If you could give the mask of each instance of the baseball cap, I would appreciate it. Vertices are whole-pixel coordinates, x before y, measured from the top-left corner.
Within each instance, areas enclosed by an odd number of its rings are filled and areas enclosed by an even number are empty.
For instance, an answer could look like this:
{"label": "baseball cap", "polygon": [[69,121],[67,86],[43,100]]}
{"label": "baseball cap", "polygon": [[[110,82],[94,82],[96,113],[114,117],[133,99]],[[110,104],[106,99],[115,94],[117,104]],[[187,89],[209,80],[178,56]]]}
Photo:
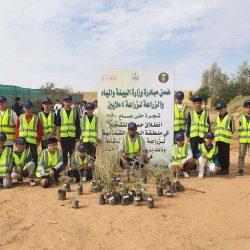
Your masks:
{"label": "baseball cap", "polygon": [[178,141],[184,141],[184,137],[183,133],[177,133],[175,137],[175,140]]}
{"label": "baseball cap", "polygon": [[57,143],[57,138],[55,137],[49,137],[47,140],[47,145]]}
{"label": "baseball cap", "polygon": [[26,139],[24,137],[20,137],[16,140],[16,144],[26,144]]}
{"label": "baseball cap", "polygon": [[250,105],[250,100],[246,100],[245,102],[244,100],[244,106],[243,104],[244,108],[246,105]]}
{"label": "baseball cap", "polygon": [[193,102],[202,102],[202,98],[199,94],[195,94],[197,95],[194,95],[193,100]]}
{"label": "baseball cap", "polygon": [[77,147],[77,151],[80,152],[86,152],[87,151],[84,145],[83,144],[79,144]]}
{"label": "baseball cap", "polygon": [[95,109],[95,107],[93,103],[89,102],[85,105],[85,109]]}
{"label": "baseball cap", "polygon": [[137,125],[134,123],[132,122],[128,124],[128,130],[137,130]]}
{"label": "baseball cap", "polygon": [[22,108],[31,108],[33,105],[31,101],[27,101],[23,102],[22,106],[24,107]]}
{"label": "baseball cap", "polygon": [[184,99],[184,93],[181,91],[177,91],[175,95],[175,98],[178,99]]}
{"label": "baseball cap", "polygon": [[205,134],[205,138],[210,139],[214,139],[214,133],[210,132],[208,132]]}
{"label": "baseball cap", "polygon": [[7,137],[5,133],[1,132],[0,135],[0,140],[7,140]]}
{"label": "baseball cap", "polygon": [[0,102],[7,102],[7,98],[4,96],[0,96]]}
{"label": "baseball cap", "polygon": [[52,104],[52,102],[50,98],[46,98],[42,100],[42,104]]}
{"label": "baseball cap", "polygon": [[72,97],[69,95],[65,95],[63,99],[63,101],[69,100],[72,101]]}

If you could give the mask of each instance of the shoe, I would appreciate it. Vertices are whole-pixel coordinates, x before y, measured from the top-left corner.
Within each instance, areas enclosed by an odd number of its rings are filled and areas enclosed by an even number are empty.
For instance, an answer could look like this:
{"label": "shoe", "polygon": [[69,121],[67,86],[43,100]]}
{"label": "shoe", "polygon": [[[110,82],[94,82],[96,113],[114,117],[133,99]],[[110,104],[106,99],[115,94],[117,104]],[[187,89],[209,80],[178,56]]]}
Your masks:
{"label": "shoe", "polygon": [[183,171],[183,177],[185,178],[189,178],[189,176],[187,172]]}
{"label": "shoe", "polygon": [[30,180],[30,182],[29,180],[30,186],[36,186],[36,182],[34,180]]}
{"label": "shoe", "polygon": [[244,171],[240,169],[239,171],[238,169],[237,176],[243,176],[244,175]]}
{"label": "shoe", "polygon": [[199,174],[198,177],[200,179],[204,178],[204,175],[203,174]]}
{"label": "shoe", "polygon": [[228,175],[229,174],[229,170],[221,170],[217,173],[220,175]]}

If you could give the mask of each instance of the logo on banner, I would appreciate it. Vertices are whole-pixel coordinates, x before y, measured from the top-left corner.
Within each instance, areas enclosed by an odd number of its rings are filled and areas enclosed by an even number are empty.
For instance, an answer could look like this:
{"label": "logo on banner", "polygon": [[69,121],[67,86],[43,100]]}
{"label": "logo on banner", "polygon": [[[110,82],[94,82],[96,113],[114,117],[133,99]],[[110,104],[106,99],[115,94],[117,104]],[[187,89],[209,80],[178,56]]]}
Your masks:
{"label": "logo on banner", "polygon": [[169,79],[169,77],[167,73],[163,72],[159,74],[158,79],[161,83],[166,83]]}
{"label": "logo on banner", "polygon": [[117,77],[115,76],[109,75],[105,75],[101,77],[101,80],[104,81],[116,81],[117,79]]}
{"label": "logo on banner", "polygon": [[139,79],[139,74],[137,73],[133,73],[131,77],[132,80],[134,81],[138,81]]}

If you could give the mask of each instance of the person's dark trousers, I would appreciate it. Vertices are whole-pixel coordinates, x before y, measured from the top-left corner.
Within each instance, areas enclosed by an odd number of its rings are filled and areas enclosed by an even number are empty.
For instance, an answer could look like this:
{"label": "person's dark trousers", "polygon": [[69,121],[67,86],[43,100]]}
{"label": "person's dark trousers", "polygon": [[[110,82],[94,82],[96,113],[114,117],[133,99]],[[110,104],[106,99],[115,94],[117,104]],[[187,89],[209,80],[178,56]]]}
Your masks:
{"label": "person's dark trousers", "polygon": [[41,143],[42,150],[46,149],[47,148],[47,144],[46,140],[42,140]]}
{"label": "person's dark trousers", "polygon": [[89,142],[85,142],[82,144],[86,147],[87,153],[88,154],[95,159],[96,159],[96,147],[94,143]]}
{"label": "person's dark trousers", "polygon": [[37,146],[36,144],[26,143],[26,148],[30,148],[30,152],[31,152],[32,159],[36,166],[37,166],[38,159]]}
{"label": "person's dark trousers", "polygon": [[75,148],[75,139],[76,141],[75,137],[62,137],[61,140],[61,146],[63,153],[63,160],[64,166],[68,166],[68,153],[70,158],[74,152]]}
{"label": "person's dark trousers", "polygon": [[204,142],[204,138],[198,137],[193,137],[191,138],[190,136],[190,144],[193,155],[193,156],[196,160],[196,156],[198,152],[198,148],[199,144],[205,143]]}
{"label": "person's dark trousers", "polygon": [[[68,172],[68,176],[72,178],[75,178],[77,183],[78,182],[80,181],[80,175],[79,170],[69,170]],[[87,180],[92,180],[92,169],[88,170],[84,170],[82,169],[80,170],[81,172],[81,177],[86,177]]]}
{"label": "person's dark trousers", "polygon": [[230,159],[230,145],[229,143],[221,142],[216,142],[216,146],[218,147],[218,152],[219,160],[221,168],[221,170],[220,172],[227,174],[229,173]]}

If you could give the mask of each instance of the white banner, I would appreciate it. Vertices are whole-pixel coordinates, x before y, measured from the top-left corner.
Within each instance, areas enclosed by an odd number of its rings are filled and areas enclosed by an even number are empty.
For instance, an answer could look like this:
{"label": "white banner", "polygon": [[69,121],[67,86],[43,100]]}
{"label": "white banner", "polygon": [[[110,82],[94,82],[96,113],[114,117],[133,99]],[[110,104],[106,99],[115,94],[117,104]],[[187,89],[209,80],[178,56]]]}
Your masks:
{"label": "white banner", "polygon": [[127,126],[131,121],[137,124],[139,133],[145,140],[148,151],[153,157],[150,162],[159,165],[166,165],[168,161],[171,148],[173,141],[173,131],[174,83],[172,78],[168,71],[162,70],[151,70],[149,71],[137,71],[105,72],[101,74],[98,79],[98,112],[103,134],[103,145],[106,151],[112,152],[117,151],[120,140],[127,132]]}

